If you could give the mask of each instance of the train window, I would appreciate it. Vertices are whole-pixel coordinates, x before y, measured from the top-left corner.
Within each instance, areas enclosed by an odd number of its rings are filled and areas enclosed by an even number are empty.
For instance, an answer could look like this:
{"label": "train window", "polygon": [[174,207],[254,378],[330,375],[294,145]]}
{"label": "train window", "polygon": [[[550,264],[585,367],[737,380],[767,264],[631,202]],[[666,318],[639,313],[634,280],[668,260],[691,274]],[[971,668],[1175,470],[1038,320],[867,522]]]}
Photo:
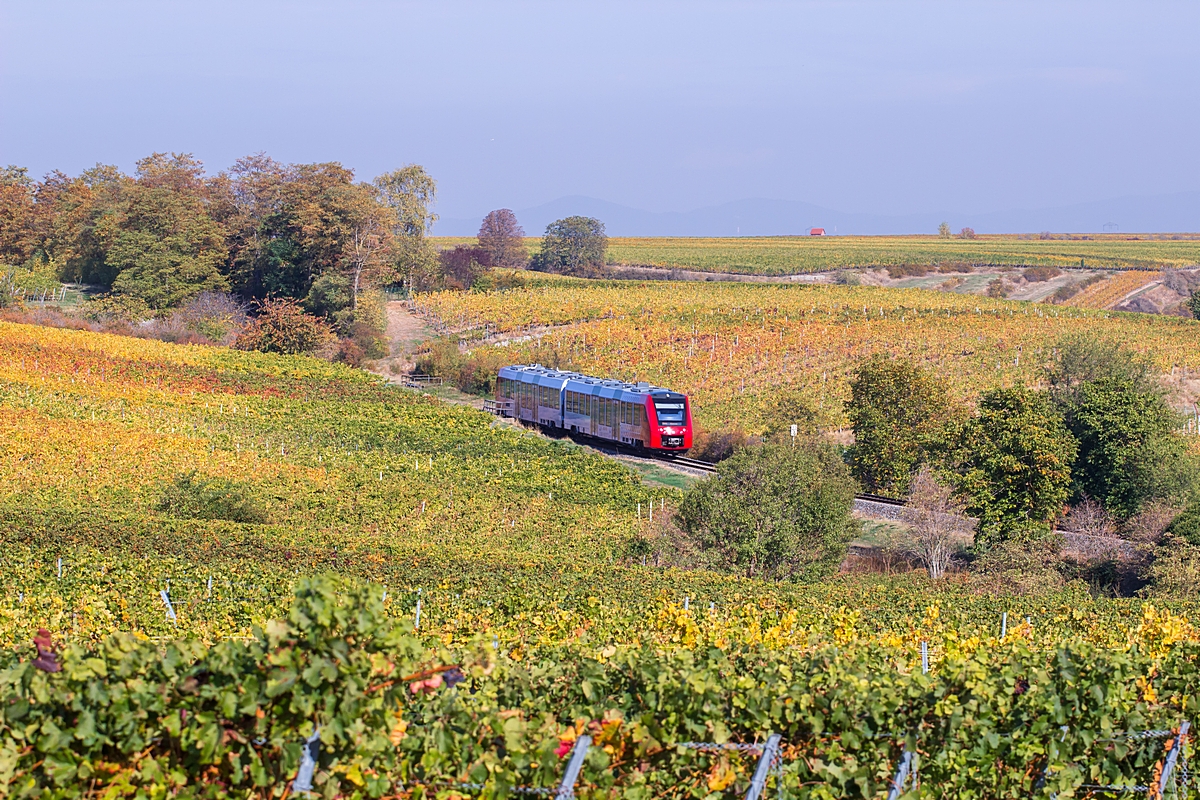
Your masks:
{"label": "train window", "polygon": [[659,424],[668,425],[682,425],[685,421],[685,403],[683,397],[671,398],[654,398],[654,405]]}

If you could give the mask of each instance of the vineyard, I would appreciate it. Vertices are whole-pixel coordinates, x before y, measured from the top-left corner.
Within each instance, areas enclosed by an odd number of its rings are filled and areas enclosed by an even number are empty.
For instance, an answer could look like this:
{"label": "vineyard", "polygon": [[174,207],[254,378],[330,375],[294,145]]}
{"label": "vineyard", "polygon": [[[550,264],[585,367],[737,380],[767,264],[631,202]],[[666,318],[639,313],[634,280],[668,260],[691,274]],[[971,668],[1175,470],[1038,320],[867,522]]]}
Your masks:
{"label": "vineyard", "polygon": [[1163,373],[1194,376],[1200,368],[1200,326],[1192,320],[1006,301],[942,292],[824,285],[798,286],[695,283],[562,282],[488,294],[442,293],[418,297],[415,307],[443,329],[462,334],[479,362],[538,362],[626,380],[648,380],[692,395],[698,425],[712,427],[740,424],[750,429],[811,419],[824,428],[840,428],[848,374],[858,360],[875,353],[906,354],[935,369],[962,399],[994,386],[1036,382],[1062,337],[1084,332],[1116,340],[1150,356]]}
{"label": "vineyard", "polygon": [[[613,264],[649,266],[724,273],[772,275],[802,274],[839,269],[902,265],[1041,266],[1122,269],[1154,269],[1200,265],[1200,238],[1174,239],[1165,236],[1132,240],[1125,236],[1097,235],[1085,239],[1077,237],[1046,240],[1013,236],[981,236],[975,239],[946,239],[930,236],[873,236],[698,238],[609,238],[608,261]],[[466,237],[440,237],[433,240],[443,247],[474,242]],[[535,251],[540,240],[530,237],[525,244]]]}
{"label": "vineyard", "polygon": [[1161,278],[1161,273],[1152,271],[1132,271],[1120,272],[1108,279],[1086,288],[1062,303],[1067,306],[1091,308],[1108,308],[1150,283]]}
{"label": "vineyard", "polygon": [[[883,797],[907,753],[915,772],[905,796],[970,797],[1081,796],[1085,785],[1149,785],[1160,774],[1181,720],[1195,720],[1199,608],[1182,602],[1092,598],[1083,588],[1019,596],[988,593],[956,578],[932,590],[922,577],[845,576],[816,585],[777,584],[706,572],[659,568],[628,557],[628,542],[676,504],[675,490],[649,488],[620,464],[326,362],[0,323],[0,639],[0,793],[12,796],[284,796],[307,761],[313,790],[326,797],[500,797],[527,786],[552,794],[578,741],[590,738],[575,790],[581,797],[725,797],[746,792],[768,733],[782,738],[768,790],[791,797]],[[882,292],[710,286],[711,304],[688,316],[689,295],[561,283],[508,294],[423,298],[428,313],[505,330],[591,318],[558,333],[585,355],[607,325],[630,357],[653,320],[675,333],[676,355],[702,361],[744,363],[746,342],[796,335],[795,354],[878,324],[889,337],[911,326],[906,346],[969,321],[976,335],[1015,340],[1030,326],[1104,325],[1173,363],[1190,364],[1193,323],[1061,310],[1059,318],[1021,315],[1005,302],[967,308],[879,305]],[[704,335],[720,336],[721,347],[703,351]]]}

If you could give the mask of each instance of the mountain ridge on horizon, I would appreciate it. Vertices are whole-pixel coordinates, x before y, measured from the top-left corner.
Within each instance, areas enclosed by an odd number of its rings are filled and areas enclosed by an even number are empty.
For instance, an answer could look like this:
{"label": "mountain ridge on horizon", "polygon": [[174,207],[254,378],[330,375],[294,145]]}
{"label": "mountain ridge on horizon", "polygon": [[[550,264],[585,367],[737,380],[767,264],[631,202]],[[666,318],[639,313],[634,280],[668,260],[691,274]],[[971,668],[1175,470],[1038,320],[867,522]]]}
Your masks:
{"label": "mountain ridge on horizon", "polygon": [[[859,235],[935,234],[940,223],[946,220],[955,231],[967,226],[979,233],[1034,233],[1043,231],[1081,233],[1173,233],[1200,232],[1200,191],[1148,196],[1129,196],[1043,209],[1017,209],[979,214],[917,213],[893,215],[838,211],[807,202],[760,198],[748,198],[681,212],[653,212],[583,195],[564,196],[542,204],[514,211],[528,236],[538,236],[554,220],[573,215],[592,216],[604,222],[609,235],[617,237],[695,236],[699,237],[804,235],[813,227],[824,228],[828,234]],[[434,236],[474,236],[483,215],[478,218],[443,218],[434,225]]]}

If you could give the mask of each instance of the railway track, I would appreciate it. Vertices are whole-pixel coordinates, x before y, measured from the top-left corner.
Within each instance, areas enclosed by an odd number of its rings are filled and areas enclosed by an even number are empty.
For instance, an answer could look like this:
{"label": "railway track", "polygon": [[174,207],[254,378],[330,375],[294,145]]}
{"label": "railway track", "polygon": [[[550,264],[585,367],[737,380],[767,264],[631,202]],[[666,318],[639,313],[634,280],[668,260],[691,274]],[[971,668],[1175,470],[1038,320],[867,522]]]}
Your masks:
{"label": "railway track", "polygon": [[[716,472],[716,464],[684,456],[659,455],[654,454],[656,460],[705,473],[711,474]],[[904,501],[893,498],[872,494],[857,494],[854,499],[858,500],[892,506],[902,507],[906,505]]]}
{"label": "railway track", "polygon": [[715,473],[716,469],[716,464],[684,456],[674,456],[664,455],[662,456],[655,456],[656,459],[669,464],[675,464],[684,467],[707,473]]}

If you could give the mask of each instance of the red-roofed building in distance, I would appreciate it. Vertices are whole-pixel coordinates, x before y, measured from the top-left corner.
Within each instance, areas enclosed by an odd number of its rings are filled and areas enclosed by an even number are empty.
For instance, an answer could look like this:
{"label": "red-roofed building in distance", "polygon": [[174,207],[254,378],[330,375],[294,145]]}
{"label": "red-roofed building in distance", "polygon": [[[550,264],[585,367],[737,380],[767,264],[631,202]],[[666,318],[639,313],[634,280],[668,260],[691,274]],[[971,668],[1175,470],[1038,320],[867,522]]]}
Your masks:
{"label": "red-roofed building in distance", "polygon": [[825,235],[825,229],[820,227],[814,227],[809,229],[809,235],[814,236],[821,236]]}

